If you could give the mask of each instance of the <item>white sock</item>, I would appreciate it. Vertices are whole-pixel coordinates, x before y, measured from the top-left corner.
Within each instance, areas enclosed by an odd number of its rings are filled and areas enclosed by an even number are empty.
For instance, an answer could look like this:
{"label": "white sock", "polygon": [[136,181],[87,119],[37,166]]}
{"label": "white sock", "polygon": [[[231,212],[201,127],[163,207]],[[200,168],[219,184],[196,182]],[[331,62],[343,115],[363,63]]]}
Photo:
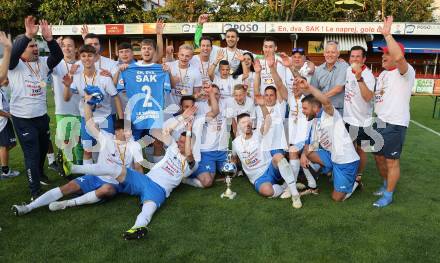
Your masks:
{"label": "white sock", "polygon": [[87,159],[89,160],[83,159],[83,163],[84,165],[89,164],[93,164],[93,159]]}
{"label": "white sock", "polygon": [[45,193],[29,204],[26,206],[32,210],[36,208],[50,204],[52,202],[56,201],[62,197],[63,197],[63,195],[59,187],[58,187],[50,190]]}
{"label": "white sock", "polygon": [[55,157],[54,153],[48,153],[47,156],[49,166],[51,164],[55,161]]}
{"label": "white sock", "polygon": [[96,195],[96,191],[92,191],[73,199],[67,200],[67,206],[70,207],[82,205],[87,204],[91,204],[99,202],[102,199],[99,199]]}
{"label": "white sock", "polygon": [[120,165],[114,164],[84,164],[82,165],[72,165],[71,171],[75,174],[88,174],[98,176],[110,176],[114,178],[118,177],[121,174],[122,168]]}
{"label": "white sock", "polygon": [[202,184],[199,179],[195,178],[184,178],[182,181],[182,183],[198,188],[204,188]]}
{"label": "white sock", "polygon": [[131,228],[143,227],[147,226],[151,220],[152,217],[157,208],[156,204],[154,202],[150,201],[148,201],[143,204],[141,213],[137,216],[134,226]]}
{"label": "white sock", "polygon": [[316,188],[317,186],[315,178],[314,178],[309,169],[305,168],[303,168],[304,173],[306,177],[308,184],[309,187],[312,188]]}
{"label": "white sock", "polygon": [[296,187],[296,182],[295,178],[293,174],[292,168],[289,164],[285,158],[282,158],[278,163],[278,168],[281,175],[283,179],[284,179],[288,186],[290,191],[293,196],[299,195],[299,194]]}
{"label": "white sock", "polygon": [[320,165],[316,163],[310,163],[310,168],[311,168],[315,171],[317,172],[320,168]]}
{"label": "white sock", "polygon": [[290,160],[290,164],[292,167],[293,173],[295,177],[295,181],[297,181],[299,172],[300,170],[300,161],[297,159],[292,159],[294,160]]}
{"label": "white sock", "polygon": [[155,163],[159,163],[157,162],[161,161],[164,156],[153,156],[153,162]]}
{"label": "white sock", "polygon": [[346,194],[344,198],[344,201],[348,199],[354,192],[358,185],[358,182],[355,181],[355,182],[351,191],[351,192]]}
{"label": "white sock", "polygon": [[274,191],[274,194],[269,198],[276,198],[278,197],[283,193],[284,189],[281,185],[277,184],[273,184],[272,186]]}

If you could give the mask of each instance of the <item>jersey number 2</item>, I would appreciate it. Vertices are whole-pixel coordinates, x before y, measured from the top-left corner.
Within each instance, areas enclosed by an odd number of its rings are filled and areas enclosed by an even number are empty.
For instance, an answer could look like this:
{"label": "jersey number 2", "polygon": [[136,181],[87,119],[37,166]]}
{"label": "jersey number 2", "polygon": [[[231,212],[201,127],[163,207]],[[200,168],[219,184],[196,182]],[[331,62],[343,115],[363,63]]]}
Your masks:
{"label": "jersey number 2", "polygon": [[149,101],[151,97],[151,88],[149,86],[145,85],[141,87],[142,91],[146,92],[145,99],[143,105],[143,107],[152,107],[152,103]]}

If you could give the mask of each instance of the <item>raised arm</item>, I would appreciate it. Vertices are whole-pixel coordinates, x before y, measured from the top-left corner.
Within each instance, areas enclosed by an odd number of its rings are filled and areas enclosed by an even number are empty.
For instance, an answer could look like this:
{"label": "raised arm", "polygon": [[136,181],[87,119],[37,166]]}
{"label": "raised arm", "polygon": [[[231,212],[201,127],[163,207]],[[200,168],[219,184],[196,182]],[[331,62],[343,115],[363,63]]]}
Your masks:
{"label": "raised arm", "polygon": [[235,58],[240,61],[243,70],[242,77],[242,81],[243,81],[249,77],[249,67],[246,66],[244,61],[246,60],[241,52],[237,52],[235,55]]}
{"label": "raised arm", "polygon": [[194,47],[196,48],[200,48],[200,39],[202,38],[203,30],[203,24],[208,21],[209,15],[207,14],[203,14],[199,16],[198,20],[198,24],[197,24],[194,36]]}
{"label": "raised arm", "polygon": [[189,120],[186,125],[186,131],[185,150],[185,156],[190,166],[193,166],[194,164],[194,159],[192,151],[193,146],[192,139],[192,128],[193,120]]}
{"label": "raised arm", "polygon": [[88,102],[92,97],[92,95],[88,95],[87,92],[84,96],[85,103],[84,104],[84,112],[87,129],[91,132],[91,134],[95,139],[99,138],[100,130],[98,126],[94,121],[93,119],[92,106],[88,104]]}
{"label": "raised arm", "polygon": [[255,73],[254,76],[254,80],[253,84],[254,92],[255,95],[261,95],[260,91],[261,81],[261,74],[262,68],[259,59],[255,59],[254,64],[253,63]]}
{"label": "raised arm", "polygon": [[269,112],[266,106],[265,105],[264,97],[261,95],[255,95],[255,101],[257,105],[259,105],[263,115],[263,123],[260,128],[260,133],[263,135],[267,134],[268,130],[269,131],[271,124],[271,117]]}
{"label": "raised arm", "polygon": [[288,96],[288,92],[282,80],[277,71],[277,62],[274,56],[272,57],[268,57],[267,60],[267,64],[270,69],[272,77],[274,80],[275,85],[277,90],[277,98],[279,102],[286,100],[287,100]]}
{"label": "raised arm", "polygon": [[308,83],[305,79],[299,77],[295,79],[295,80],[297,87],[301,89],[304,92],[302,93],[311,94],[321,103],[324,110],[328,115],[333,116],[334,112],[334,108],[332,104],[330,99],[319,90]]}
{"label": "raised arm", "polygon": [[209,96],[209,100],[211,105],[211,111],[207,113],[206,112],[206,117],[210,118],[214,118],[220,113],[218,101],[216,97],[212,87],[211,87],[207,89],[205,89]]}
{"label": "raised arm", "polygon": [[47,43],[50,53],[48,58],[47,59],[47,65],[50,70],[57,66],[59,62],[63,59],[63,53],[59,45],[53,37],[52,32],[52,28],[45,19],[40,21],[41,33],[43,37]]}
{"label": "raised arm", "polygon": [[70,74],[66,74],[63,78],[64,89],[63,90],[63,95],[64,101],[68,102],[72,96],[71,86],[73,82],[73,76]]}
{"label": "raised arm", "polygon": [[3,49],[4,49],[2,62],[0,66],[0,83],[3,83],[7,78],[9,66],[11,55],[12,43],[10,39],[6,36],[5,32],[1,31],[0,32],[0,43],[3,47]]}
{"label": "raised arm", "polygon": [[18,65],[21,56],[27,47],[28,43],[34,38],[37,33],[39,29],[39,25],[36,25],[36,21],[35,17],[31,16],[27,16],[25,19],[25,33],[23,37],[20,37],[15,40],[12,47],[10,63],[9,64],[9,69],[12,70]]}
{"label": "raised arm", "polygon": [[186,120],[190,120],[194,115],[197,111],[197,106],[193,105],[192,107],[186,109],[182,114],[177,117],[171,118],[171,119],[167,121],[167,126],[164,127],[164,133],[171,134],[174,129],[181,123],[182,123]]}
{"label": "raised arm", "polygon": [[215,71],[219,63],[224,57],[224,50],[222,49],[220,49],[217,53],[216,59],[214,63],[209,66],[208,71],[208,75],[211,81],[214,81],[215,75]]}
{"label": "raised arm", "polygon": [[162,19],[158,19],[156,22],[156,34],[157,38],[156,42],[157,46],[157,51],[155,55],[154,60],[158,63],[161,61],[164,54],[163,34],[163,32],[165,26],[164,22]]}
{"label": "raised arm", "polygon": [[402,75],[406,73],[408,69],[408,64],[400,47],[391,34],[391,28],[393,21],[393,16],[387,16],[384,20],[384,22],[383,27],[380,27],[379,30],[382,34],[384,38],[386,41],[389,53],[392,58],[396,63],[399,71]]}

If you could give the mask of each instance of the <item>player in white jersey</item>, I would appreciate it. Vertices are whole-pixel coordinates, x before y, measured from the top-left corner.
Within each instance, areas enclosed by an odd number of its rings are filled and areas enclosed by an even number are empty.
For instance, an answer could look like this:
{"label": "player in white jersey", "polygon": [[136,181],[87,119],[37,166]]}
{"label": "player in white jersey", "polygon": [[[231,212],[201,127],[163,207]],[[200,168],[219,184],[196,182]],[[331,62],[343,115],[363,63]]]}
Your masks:
{"label": "player in white jersey", "polygon": [[[240,160],[243,169],[251,183],[254,185],[256,191],[261,195],[267,197],[279,197],[282,193],[284,189],[279,183],[283,178],[292,194],[292,207],[301,209],[302,205],[299,194],[296,188],[296,181],[292,169],[282,153],[271,154],[269,150],[265,150],[262,144],[262,137],[266,137],[271,125],[271,120],[269,112],[263,100],[259,100],[259,105],[265,116],[263,125],[253,132],[252,125],[252,121],[249,114],[243,113],[237,116],[240,133],[234,140],[232,144],[233,151],[233,155]],[[237,158],[234,158],[236,163]]]}
{"label": "player in white jersey", "polygon": [[[112,176],[93,176],[94,170],[86,172],[84,176],[79,177],[60,187],[53,188],[42,195],[28,205],[13,205],[12,209],[17,216],[26,214],[39,207],[48,205],[51,211],[63,210],[69,207],[96,203],[101,200],[111,198],[118,193],[121,189],[118,182]],[[84,103],[84,110],[88,128],[93,136],[100,142],[100,153],[97,164],[106,166],[115,163],[125,167],[134,169],[143,174],[143,168],[141,164],[143,160],[141,146],[132,139],[131,129],[124,127],[124,120],[120,119],[114,123],[115,135],[106,132],[100,129],[93,119],[92,106],[86,103]],[[72,194],[83,194],[80,196],[69,200],[57,201],[63,197]],[[71,174],[68,168],[67,159],[64,158],[65,177]],[[82,166],[78,166],[74,173],[84,173],[81,169]],[[90,95],[84,95],[87,102],[93,97]]]}
{"label": "player in white jersey", "polygon": [[71,164],[70,168],[72,172],[92,173],[96,176],[110,176],[116,179],[119,183],[121,192],[136,196],[139,196],[142,207],[142,211],[137,217],[135,223],[132,228],[125,232],[123,236],[125,240],[134,239],[138,239],[144,236],[147,232],[147,226],[156,210],[163,204],[170,194],[181,182],[183,178],[189,176],[196,165],[192,153],[192,141],[191,137],[192,122],[189,121],[185,131],[176,142],[169,134],[162,135],[156,134],[153,136],[158,137],[168,146],[163,159],[152,167],[150,171],[146,174],[137,171],[115,162],[108,162],[104,165],[98,164],[84,165],[80,166]]}
{"label": "player in white jersey", "polygon": [[[263,136],[263,144],[264,150],[270,150],[272,154],[279,153],[284,154],[288,147],[285,133],[284,124],[285,116],[287,105],[288,92],[276,69],[279,62],[276,61],[274,57],[267,57],[267,66],[270,68],[272,77],[273,77],[275,86],[267,86],[264,90],[264,96],[258,95],[255,96],[256,103],[260,100],[264,100],[265,106],[267,107],[271,117],[272,124],[268,132],[268,136]],[[262,126],[264,119],[264,115],[260,108],[256,108],[257,128]],[[256,72],[261,72],[261,68],[259,64],[255,64],[254,67]],[[273,138],[277,138],[277,140],[273,140]],[[256,90],[259,87],[255,86]]]}
{"label": "player in white jersey", "polygon": [[178,60],[171,62],[166,62],[170,70],[171,82],[172,88],[168,98],[167,105],[179,105],[181,97],[187,95],[193,95],[197,96],[200,91],[202,87],[202,76],[197,68],[191,65],[190,61],[193,56],[193,46],[186,44],[184,44],[179,47]]}
{"label": "player in white jersey", "polygon": [[[310,128],[310,123],[305,115],[302,111],[302,100],[304,96],[300,89],[293,85],[291,93],[293,95],[288,98],[289,109],[288,122],[288,132],[289,154],[289,159],[296,179],[298,178],[300,167],[300,157],[307,139]],[[318,194],[318,190],[315,178],[312,175],[309,168],[302,168],[307,181],[307,188],[300,192],[301,195],[312,194]],[[286,190],[280,198],[286,198],[290,197],[290,192]]]}
{"label": "player in white jersey", "polygon": [[201,36],[199,47],[200,45],[200,52],[198,55],[194,55],[190,61],[191,66],[198,68],[202,78],[202,83],[206,82],[211,83],[208,73],[209,66],[215,61],[215,58],[211,58],[212,48],[212,40],[211,38],[207,36],[203,36],[202,38]]}
{"label": "player in white jersey", "polygon": [[367,157],[363,148],[369,147],[372,139],[370,137],[373,133],[372,126],[373,120],[372,116],[373,110],[373,105],[372,101],[374,93],[375,82],[375,78],[370,69],[364,64],[366,60],[366,50],[360,46],[355,46],[351,48],[349,62],[351,65],[347,70],[346,75],[345,94],[344,101],[343,118],[347,130],[350,134],[357,152],[360,157],[360,163],[355,184],[355,189],[357,186],[362,187],[362,175],[367,162]]}
{"label": "player in white jersey", "polygon": [[[228,61],[230,66],[230,70],[229,74],[233,74],[234,71],[236,71],[241,62],[239,56],[248,51],[242,50],[237,47],[239,40],[239,34],[237,29],[231,27],[226,30],[225,35],[226,47],[224,48],[214,45],[213,44],[212,49],[210,55],[210,60],[214,61],[217,56],[217,53],[221,51],[224,55],[224,60]],[[210,16],[206,14],[203,14],[199,16],[194,38],[194,42],[196,43],[196,47],[200,42],[201,37],[202,39],[203,24],[207,22]],[[218,67],[215,71],[218,72]]]}
{"label": "player in white jersey", "polygon": [[93,163],[92,156],[92,147],[96,144],[96,140],[92,137],[86,128],[84,116],[84,105],[86,102],[84,101],[85,94],[93,95],[95,99],[86,103],[92,104],[93,104],[95,113],[94,114],[95,121],[99,124],[100,128],[105,130],[110,133],[114,133],[113,126],[113,119],[111,115],[111,105],[110,101],[113,99],[117,108],[118,116],[123,117],[120,99],[117,95],[116,89],[111,78],[100,74],[99,70],[95,69],[95,58],[96,52],[95,48],[89,45],[83,45],[79,51],[82,65],[84,69],[82,73],[71,76],[67,75],[64,78],[64,97],[65,101],[69,101],[73,94],[78,94],[81,98],[79,106],[81,118],[81,139],[84,149],[83,163]]}
{"label": "player in white jersey", "polygon": [[82,70],[80,62],[76,60],[76,51],[75,42],[72,37],[66,36],[68,37],[61,37],[57,39],[58,43],[61,47],[64,57],[62,61],[53,69],[52,73],[55,105],[55,115],[57,124],[56,131],[55,142],[59,149],[57,156],[57,162],[61,164],[63,153],[70,160],[71,160],[78,164],[82,163],[83,155],[83,150],[79,139],[80,135],[81,119],[79,108],[80,96],[74,93],[67,103],[64,99],[64,89],[63,78],[67,75],[81,74]]}
{"label": "player in white jersey", "polygon": [[406,132],[410,119],[410,112],[409,108],[410,104],[411,92],[415,79],[415,71],[413,67],[409,65],[404,56],[405,49],[402,44],[395,41],[391,34],[391,26],[393,21],[393,17],[387,17],[384,22],[383,26],[380,30],[386,41],[387,47],[380,47],[383,52],[382,61],[382,65],[385,70],[379,75],[376,87],[375,96],[375,112],[377,115],[376,131],[383,137],[383,145],[375,144],[374,147],[376,164],[379,170],[381,176],[384,180],[384,185],[374,194],[383,196],[372,205],[377,207],[383,207],[389,205],[393,199],[393,193],[400,177],[400,155],[402,150]]}
{"label": "player in white jersey", "polygon": [[[283,83],[287,88],[289,93],[293,83],[294,78],[291,71],[283,65],[281,58],[275,54],[277,48],[276,39],[272,37],[266,37],[263,41],[263,59],[256,59],[255,61],[259,68],[260,66],[262,71],[256,72],[254,78],[254,90],[255,94],[263,94],[266,87],[275,85],[275,80],[272,71],[276,70]],[[271,69],[270,62],[274,60],[277,61],[275,69]]]}
{"label": "player in white jersey", "polygon": [[197,112],[193,130],[196,135],[196,141],[195,145],[200,151],[201,156],[198,168],[187,180],[192,181],[187,183],[194,186],[203,188],[210,187],[213,183],[217,171],[220,171],[227,159],[227,152],[230,134],[228,119],[226,115],[225,107],[220,98],[220,93],[218,88],[214,83],[206,91],[209,95],[209,100],[206,102],[201,102],[197,104]]}
{"label": "player in white jersey", "polygon": [[[231,67],[228,61],[224,59],[224,51],[219,51],[216,58],[215,63],[211,64],[208,70],[208,74],[212,82],[218,86],[220,90],[221,98],[224,99],[232,97],[233,87],[237,84],[242,84],[244,80],[248,79],[249,73],[249,68],[243,65],[242,66],[243,70],[243,74],[235,79],[230,73]],[[240,61],[240,63],[244,64],[244,56],[240,54],[237,56]],[[218,66],[218,74],[215,73],[217,67]]]}
{"label": "player in white jersey", "polygon": [[247,96],[246,90],[245,86],[241,84],[234,85],[233,94],[233,98],[227,98],[225,102],[227,114],[228,118],[232,118],[232,130],[235,138],[237,135],[237,116],[242,113],[248,113],[253,121],[256,119],[255,112],[255,105],[254,100]]}
{"label": "player in white jersey", "polygon": [[313,124],[301,156],[301,166],[307,168],[311,162],[319,164],[323,169],[323,173],[327,173],[332,172],[334,188],[332,195],[333,200],[337,201],[341,201],[345,200],[347,194],[352,193],[356,175],[359,164],[359,157],[355,150],[350,137],[344,126],[342,117],[332,104],[329,98],[320,91],[312,86],[304,79],[299,78],[295,79],[297,87],[301,89],[303,93],[310,94],[302,99],[302,111]]}

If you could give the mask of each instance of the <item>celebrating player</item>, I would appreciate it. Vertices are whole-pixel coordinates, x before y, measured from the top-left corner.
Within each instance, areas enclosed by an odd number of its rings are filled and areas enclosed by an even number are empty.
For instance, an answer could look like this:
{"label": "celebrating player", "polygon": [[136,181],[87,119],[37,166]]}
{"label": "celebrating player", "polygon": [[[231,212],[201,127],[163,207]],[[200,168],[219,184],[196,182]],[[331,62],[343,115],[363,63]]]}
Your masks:
{"label": "celebrating player", "polygon": [[359,164],[359,157],[356,152],[352,143],[349,135],[344,126],[343,120],[338,111],[336,111],[329,98],[317,89],[312,86],[304,79],[300,78],[295,78],[296,85],[306,93],[310,94],[302,99],[302,110],[309,120],[313,120],[309,136],[301,156],[301,166],[305,168],[309,167],[310,162],[317,163],[323,168],[323,173],[333,172],[333,177],[334,189],[332,193],[333,200],[337,201],[341,201],[345,200],[347,194],[352,193],[356,175]]}
{"label": "celebrating player", "polygon": [[[94,112],[94,117],[100,128],[110,133],[114,133],[113,126],[113,119],[111,116],[111,105],[110,100],[113,99],[117,108],[118,115],[121,119],[123,116],[120,99],[117,95],[116,89],[111,78],[100,74],[100,71],[95,68],[96,52],[95,47],[88,45],[84,45],[79,50],[81,62],[84,69],[82,73],[71,76],[69,75],[64,76],[64,97],[65,101],[69,101],[74,94],[78,94],[81,98],[79,106],[80,108],[80,113],[82,117],[81,122],[81,139],[84,150],[83,162],[89,164],[93,162],[92,157],[92,147],[96,144],[96,140],[91,136],[89,131],[86,127],[84,112],[84,103],[93,104],[95,113]],[[93,95],[94,99],[87,102],[84,102],[85,94]]]}
{"label": "celebrating player", "polygon": [[[18,216],[26,214],[37,208],[48,205],[51,211],[62,210],[71,207],[96,203],[103,199],[108,199],[117,194],[120,190],[119,182],[110,176],[95,176],[87,174],[71,181],[63,186],[52,189],[42,195],[28,205],[13,205],[14,214]],[[100,128],[93,120],[92,106],[88,103],[84,103],[84,111],[87,127],[94,138],[96,138],[100,145],[98,163],[100,165],[105,165],[108,163],[116,163],[126,167],[134,169],[143,174],[143,168],[141,164],[143,160],[141,146],[136,142],[132,140],[132,138],[130,126],[124,128],[124,120],[118,119],[114,124],[115,135],[108,133]],[[70,200],[56,201],[64,197],[72,194],[83,194],[80,196]],[[85,99],[87,102],[94,99],[91,95],[85,94]],[[71,173],[65,166],[66,177]]]}
{"label": "celebrating player", "polygon": [[68,159],[73,161],[78,164],[82,163],[83,157],[83,150],[79,138],[80,134],[81,120],[79,108],[80,98],[79,94],[72,94],[72,96],[67,103],[64,99],[64,90],[63,77],[69,74],[69,75],[80,74],[82,71],[82,64],[76,60],[76,53],[75,42],[72,37],[61,37],[57,40],[63,52],[64,56],[63,60],[54,68],[52,73],[54,90],[55,110],[55,115],[57,124],[56,131],[56,144],[60,150],[57,156],[57,160],[58,162],[62,161],[62,154],[65,154]]}
{"label": "celebrating player", "polygon": [[285,189],[278,183],[284,179],[292,195],[292,207],[301,209],[302,205],[299,194],[296,188],[296,181],[292,169],[282,153],[272,154],[267,150],[262,147],[262,137],[267,135],[271,125],[271,120],[269,112],[265,105],[263,100],[259,100],[259,105],[265,117],[263,125],[253,133],[252,128],[252,121],[249,114],[245,113],[240,114],[237,118],[238,122],[238,126],[241,131],[240,135],[233,140],[233,154],[238,157],[241,162],[244,171],[259,194],[266,197],[279,197]]}

